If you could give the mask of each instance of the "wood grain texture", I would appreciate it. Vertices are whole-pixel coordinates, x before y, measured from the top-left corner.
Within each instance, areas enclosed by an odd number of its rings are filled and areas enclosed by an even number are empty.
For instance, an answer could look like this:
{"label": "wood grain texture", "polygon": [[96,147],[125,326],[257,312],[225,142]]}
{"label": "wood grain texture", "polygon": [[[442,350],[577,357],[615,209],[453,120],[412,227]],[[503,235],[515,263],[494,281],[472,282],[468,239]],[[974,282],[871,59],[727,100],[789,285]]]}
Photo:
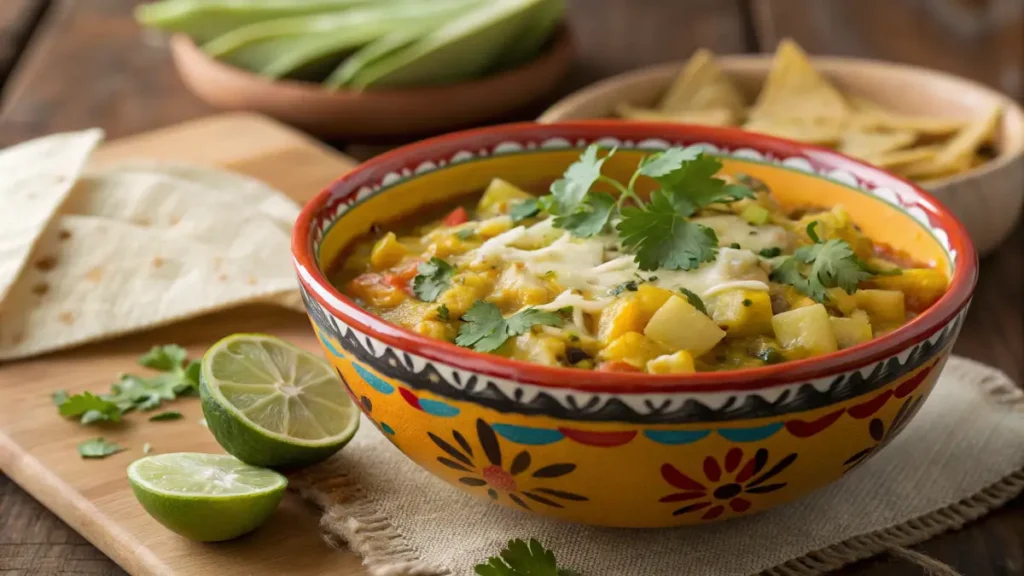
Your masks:
{"label": "wood grain texture", "polygon": [[[185,346],[195,358],[220,337],[238,331],[266,331],[316,351],[317,343],[304,315],[265,306],[256,306],[205,317],[159,330],[33,360],[4,365],[0,371],[0,468],[130,573],[165,574],[275,574],[291,571],[307,574],[354,573],[360,562],[352,553],[330,549],[318,538],[318,513],[292,493],[267,525],[246,538],[214,546],[193,543],[170,533],[150,518],[136,501],[124,476],[126,464],[141,455],[143,443],[151,443],[155,452],[222,452],[208,430],[200,424],[201,409],[195,397],[173,403],[186,418],[169,423],[149,423],[140,415],[130,416],[124,425],[88,429],[57,415],[48,395],[55,389],[66,388],[69,393],[106,390],[117,373],[140,370],[135,364],[136,357],[154,344],[174,342]],[[215,116],[107,145],[94,156],[96,164],[134,157],[189,161],[204,160],[261,178],[302,203],[356,163],[271,120],[240,114]],[[0,565],[31,572],[52,561],[54,570],[105,570],[109,568],[78,540],[53,543],[50,530],[41,537],[25,533],[38,509],[8,499],[5,485],[3,516],[14,534],[20,526],[24,540],[9,550],[0,546]],[[77,456],[76,444],[101,434],[127,448],[126,452],[98,461],[83,460]],[[53,545],[70,546],[65,554]]]}
{"label": "wood grain texture", "polygon": [[1024,1],[1012,0],[754,0],[751,4],[758,40],[763,50],[772,50],[781,38],[792,37],[810,53],[879,58],[941,69],[981,81],[995,87],[1017,99],[1024,98]]}

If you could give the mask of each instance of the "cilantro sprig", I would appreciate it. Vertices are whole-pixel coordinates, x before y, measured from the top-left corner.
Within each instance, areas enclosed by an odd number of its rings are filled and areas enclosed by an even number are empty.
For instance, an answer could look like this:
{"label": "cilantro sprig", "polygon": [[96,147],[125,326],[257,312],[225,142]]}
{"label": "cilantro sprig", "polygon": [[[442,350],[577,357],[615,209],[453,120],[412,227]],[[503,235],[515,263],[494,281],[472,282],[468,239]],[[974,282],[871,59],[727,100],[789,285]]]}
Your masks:
{"label": "cilantro sprig", "polygon": [[418,274],[413,279],[413,291],[420,300],[427,302],[434,302],[450,285],[451,281],[456,269],[441,258],[433,257],[426,262],[419,264],[417,270]]}
{"label": "cilantro sprig", "polygon": [[139,365],[159,371],[154,377],[146,377],[129,374],[122,374],[119,381],[112,385],[110,393],[97,395],[87,391],[80,394],[68,395],[65,391],[59,390],[53,394],[53,401],[62,416],[78,418],[83,425],[98,422],[119,422],[123,414],[132,410],[148,411],[159,407],[164,401],[173,400],[178,396],[198,392],[200,361],[188,361],[187,350],[177,345],[154,346],[139,359]]}
{"label": "cilantro sprig", "polygon": [[479,576],[580,576],[578,572],[565,568],[559,568],[553,552],[544,548],[539,541],[532,539],[527,542],[520,539],[514,539],[509,541],[505,549],[496,556],[487,559],[485,563],[475,566],[474,571]]}
{"label": "cilantro sprig", "polygon": [[102,437],[98,437],[81,442],[77,448],[80,455],[84,459],[101,459],[125,450],[125,448],[112,441],[108,441]]}
{"label": "cilantro sprig", "polygon": [[523,334],[535,325],[559,326],[563,319],[556,313],[528,308],[505,319],[496,305],[478,300],[462,317],[463,322],[455,341],[457,345],[471,348],[480,352],[491,352],[502,346],[509,338]]}
{"label": "cilantro sprig", "polygon": [[[539,199],[538,206],[553,216],[553,225],[581,238],[601,234],[614,220],[624,247],[632,251],[641,270],[667,269],[690,270],[715,259],[719,241],[713,229],[690,221],[698,212],[714,204],[729,203],[745,198],[755,198],[755,193],[745,184],[732,184],[715,177],[723,165],[697,146],[672,148],[643,158],[626,185],[600,173],[604,164],[615,152],[614,148],[602,157],[597,145],[591,145],[583,153],[550,188],[550,194]],[[635,190],[640,178],[652,180],[657,186],[646,203]],[[617,199],[608,193],[591,190],[600,181],[619,192]]]}
{"label": "cilantro sprig", "polygon": [[879,275],[900,274],[899,268],[889,271],[876,270],[858,258],[848,243],[840,239],[822,240],[816,232],[817,221],[813,221],[807,225],[806,231],[813,244],[800,247],[793,255],[780,259],[770,275],[772,281],[793,286],[800,292],[821,303],[828,303],[829,299],[827,289],[840,288],[848,294],[853,294],[861,282]]}

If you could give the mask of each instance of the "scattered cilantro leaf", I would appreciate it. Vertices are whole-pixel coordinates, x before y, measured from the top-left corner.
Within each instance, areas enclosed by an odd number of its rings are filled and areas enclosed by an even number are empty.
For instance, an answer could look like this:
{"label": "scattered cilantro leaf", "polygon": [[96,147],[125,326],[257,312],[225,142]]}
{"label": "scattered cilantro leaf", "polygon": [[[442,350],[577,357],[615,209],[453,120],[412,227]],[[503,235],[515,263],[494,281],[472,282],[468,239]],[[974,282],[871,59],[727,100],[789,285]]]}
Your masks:
{"label": "scattered cilantro leaf", "polygon": [[59,407],[63,404],[68,400],[69,396],[65,390],[60,389],[53,392],[51,396],[53,404]]}
{"label": "scattered cilantro leaf", "polygon": [[555,313],[528,308],[505,319],[496,305],[487,302],[477,301],[462,317],[464,322],[455,341],[458,346],[469,347],[480,352],[489,352],[498,349],[510,337],[522,334],[534,325],[556,326],[562,323],[562,319]]}
{"label": "scattered cilantro leaf", "polygon": [[198,392],[201,365],[199,361],[187,362],[187,350],[177,345],[155,346],[139,359],[139,364],[159,370],[158,374],[149,378],[123,373],[108,394],[98,395],[88,392],[68,396],[63,390],[54,394],[53,399],[61,415],[71,417],[79,417],[82,424],[90,424],[96,422],[119,422],[124,413],[135,409],[144,411],[158,408],[163,401],[173,400],[179,396]]}
{"label": "scattered cilantro leaf", "polygon": [[418,273],[413,280],[413,291],[420,300],[428,302],[436,301],[440,294],[449,287],[455,270],[452,266],[440,258],[433,257],[426,262],[419,264],[417,269]]}
{"label": "scattered cilantro leaf", "polygon": [[[651,176],[663,189],[675,195],[680,195],[686,198],[699,209],[713,204],[730,202],[745,198],[755,198],[754,192],[747,186],[740,184],[727,184],[724,180],[714,177],[722,167],[721,162],[713,156],[703,154],[698,147],[697,152],[686,152],[696,147],[690,147],[673,156],[680,160],[672,170],[667,166],[659,166],[659,176]],[[675,149],[670,149],[661,154],[662,158],[671,154]]]}
{"label": "scattered cilantro leaf", "polygon": [[443,321],[447,322],[450,317],[450,312],[448,308],[445,304],[441,304],[443,305],[438,306],[436,310],[438,318]]}
{"label": "scattered cilantro leaf", "polygon": [[791,256],[784,259],[775,266],[770,274],[770,280],[777,283],[791,285],[800,292],[817,300],[817,297],[825,298],[827,295],[822,291],[819,293],[813,292],[811,284],[804,274],[801,262],[796,258]]}
{"label": "scattered cilantro leaf", "polygon": [[57,406],[61,416],[74,417],[80,417],[82,423],[87,424],[99,421],[105,421],[118,422],[121,417],[122,411],[117,404],[88,392],[65,397],[63,402]]}
{"label": "scattered cilantro leaf", "polygon": [[693,206],[683,198],[675,197],[663,190],[656,190],[651,197],[651,203],[644,208],[628,207],[623,209],[622,218],[617,227],[621,237],[622,244],[635,252],[635,260],[641,270],[655,270],[661,267],[678,270],[688,270],[696,268],[702,263],[714,260],[717,253],[718,240],[714,231],[710,228],[687,220],[694,212]]}
{"label": "scattered cilantro leaf", "polygon": [[647,156],[641,163],[638,172],[642,175],[655,179],[666,177],[674,173],[685,163],[695,160],[702,155],[703,149],[699,146],[673,147],[656,154]]}
{"label": "scattered cilantro leaf", "polygon": [[772,247],[768,248],[764,248],[757,253],[763,258],[769,259],[774,258],[782,254],[782,249],[779,247]]}
{"label": "scattered cilantro leaf", "polygon": [[678,289],[686,298],[691,305],[703,314],[708,315],[708,312],[706,307],[699,295],[685,288],[681,287]]}
{"label": "scattered cilantro leaf", "polygon": [[542,544],[534,539],[530,539],[528,543],[520,539],[514,539],[509,541],[505,549],[496,556],[487,559],[485,563],[475,566],[474,571],[479,576],[581,576],[577,572],[564,568],[559,568],[553,552],[544,548]]}
{"label": "scattered cilantro leaf", "polygon": [[471,228],[465,228],[456,232],[456,236],[461,240],[466,241],[472,239],[476,234],[475,230]]}
{"label": "scattered cilantro leaf", "polygon": [[823,241],[816,232],[817,221],[812,221],[806,228],[807,235],[815,243],[800,247],[793,255],[784,259],[775,267],[770,276],[771,280],[791,285],[817,302],[828,303],[827,289],[839,288],[852,295],[857,289],[860,282],[874,276],[876,272],[857,257],[848,243],[840,239]]}
{"label": "scattered cilantro leaf", "polygon": [[599,234],[604,228],[608,222],[616,205],[615,198],[609,194],[601,192],[588,194],[584,200],[571,213],[555,216],[553,223],[556,227],[570,231],[575,237],[589,237]]}
{"label": "scattered cilantro leaf", "polygon": [[608,291],[609,296],[618,296],[627,291],[636,292],[639,288],[639,282],[636,280],[628,280],[617,285]]}
{"label": "scattered cilantro leaf", "polygon": [[161,421],[169,421],[182,419],[183,415],[179,412],[173,411],[165,411],[152,416],[148,420],[152,422]]}
{"label": "scattered cilantro leaf", "polygon": [[172,344],[171,345],[155,346],[138,360],[139,365],[161,371],[170,371],[181,367],[187,359],[187,351],[180,346]]}
{"label": "scattered cilantro leaf", "polygon": [[87,459],[101,459],[126,449],[117,444],[106,440],[102,437],[96,438],[84,441],[78,445],[78,451],[82,458]]}
{"label": "scattered cilantro leaf", "polygon": [[537,199],[531,198],[518,203],[512,206],[509,211],[510,218],[514,224],[535,216],[539,213],[541,208]]}

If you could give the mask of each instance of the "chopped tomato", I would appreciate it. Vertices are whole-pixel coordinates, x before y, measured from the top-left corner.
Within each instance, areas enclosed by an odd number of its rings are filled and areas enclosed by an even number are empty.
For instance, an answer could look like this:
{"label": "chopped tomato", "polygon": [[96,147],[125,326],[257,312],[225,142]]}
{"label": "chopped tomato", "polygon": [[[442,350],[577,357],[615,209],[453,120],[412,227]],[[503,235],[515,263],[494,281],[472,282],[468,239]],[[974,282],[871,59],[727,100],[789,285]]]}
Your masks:
{"label": "chopped tomato", "polygon": [[640,372],[641,370],[628,363],[620,361],[607,361],[599,364],[596,369],[599,371],[608,372]]}
{"label": "chopped tomato", "polygon": [[418,267],[423,261],[415,258],[403,265],[394,272],[385,274],[383,278],[384,282],[401,290],[410,295],[414,295],[410,282],[418,274]]}
{"label": "chopped tomato", "polygon": [[405,295],[400,287],[394,285],[379,273],[365,273],[351,280],[348,287],[349,292],[371,305],[387,308],[396,306],[405,299]]}
{"label": "chopped tomato", "polygon": [[442,222],[443,226],[451,227],[459,225],[469,221],[469,215],[465,208],[460,206],[447,215]]}

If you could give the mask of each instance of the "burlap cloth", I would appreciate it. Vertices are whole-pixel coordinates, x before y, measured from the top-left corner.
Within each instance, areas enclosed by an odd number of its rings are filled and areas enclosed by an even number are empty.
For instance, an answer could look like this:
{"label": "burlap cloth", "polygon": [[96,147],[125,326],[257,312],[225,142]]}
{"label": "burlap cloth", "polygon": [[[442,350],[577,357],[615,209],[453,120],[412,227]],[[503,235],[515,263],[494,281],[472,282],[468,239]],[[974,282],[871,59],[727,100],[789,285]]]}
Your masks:
{"label": "burlap cloth", "polygon": [[440,481],[409,461],[367,421],[351,444],[336,457],[294,479],[302,493],[326,510],[321,524],[329,543],[346,543],[361,556],[371,576],[472,575],[474,565],[495,554],[512,538],[536,538],[556,552],[560,566],[576,569],[586,576],[719,576],[755,574],[800,575],[819,574],[873,555],[917,543],[976,519],[1024,491],[1024,400],[1021,393],[1003,373],[969,360],[952,357],[925,406],[899,437],[856,471],[799,501],[749,518],[690,528],[647,530],[602,529],[557,522],[506,509],[476,499]]}

